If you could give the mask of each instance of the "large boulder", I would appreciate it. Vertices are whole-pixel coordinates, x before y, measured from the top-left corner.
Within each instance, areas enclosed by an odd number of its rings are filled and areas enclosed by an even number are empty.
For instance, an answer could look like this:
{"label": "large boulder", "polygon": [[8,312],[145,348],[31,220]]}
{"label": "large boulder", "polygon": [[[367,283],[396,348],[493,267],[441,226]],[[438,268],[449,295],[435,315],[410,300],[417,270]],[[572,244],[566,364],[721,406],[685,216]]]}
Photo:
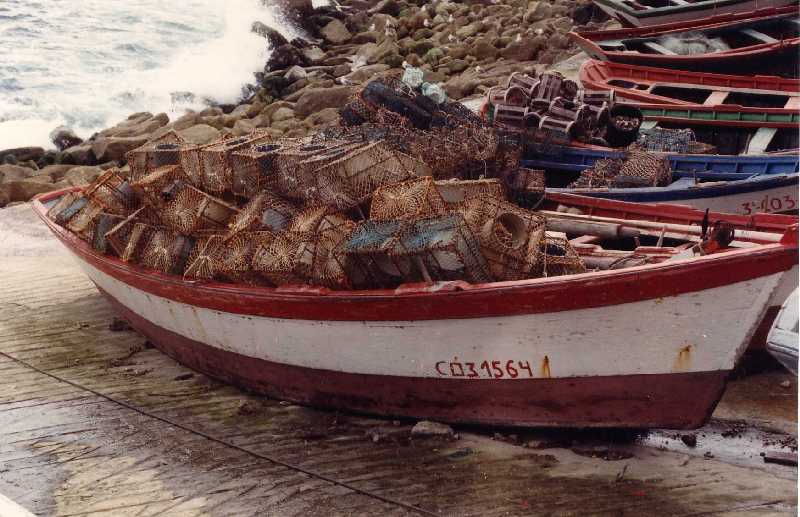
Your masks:
{"label": "large boulder", "polygon": [[50,140],[60,152],[70,147],[82,144],[83,140],[75,134],[73,130],[65,126],[59,126],[52,131],[49,136]]}
{"label": "large boulder", "polygon": [[28,168],[10,164],[0,165],[0,183],[2,183],[27,179],[35,174],[37,171]]}
{"label": "large boulder", "polygon": [[548,46],[548,40],[543,36],[537,36],[533,38],[526,38],[511,42],[505,49],[501,50],[500,54],[503,58],[514,61],[530,61],[534,60],[540,51],[544,48]]}
{"label": "large boulder", "polygon": [[549,2],[541,1],[533,1],[530,5],[523,18],[524,22],[529,23],[544,20],[550,18],[552,11],[552,7]]}
{"label": "large boulder", "polygon": [[67,172],[75,167],[74,165],[60,164],[55,164],[53,165],[49,165],[44,167],[35,173],[35,177],[44,176],[48,176],[53,182],[57,182],[62,180],[64,176]]}
{"label": "large boulder", "polygon": [[130,137],[98,137],[92,144],[92,150],[99,164],[111,161],[116,161],[120,162],[125,161],[125,155],[132,150],[142,146],[148,141],[148,137],[144,136],[134,136]]}
{"label": "large boulder", "polygon": [[259,21],[255,21],[252,25],[251,31],[267,39],[268,43],[271,48],[276,48],[282,45],[288,44],[288,42],[284,36],[278,31]]}
{"label": "large boulder", "polygon": [[323,88],[312,88],[306,89],[298,100],[294,108],[296,116],[300,118],[305,118],[311,114],[326,108],[341,107],[346,103],[354,91],[352,87],[340,86],[339,87]]}
{"label": "large boulder", "polygon": [[200,145],[209,143],[218,139],[221,135],[220,131],[206,124],[199,124],[178,132],[179,135],[189,143]]}
{"label": "large boulder", "polygon": [[265,67],[265,71],[270,72],[270,71],[286,69],[295,65],[303,67],[309,65],[308,61],[302,52],[297,48],[289,44],[285,44],[273,49]]}
{"label": "large boulder", "polygon": [[27,202],[35,196],[42,193],[51,191],[55,188],[52,184],[33,180],[18,180],[0,184],[0,202],[7,199],[7,203],[14,202]]}
{"label": "large boulder", "polygon": [[3,150],[0,150],[0,163],[13,163],[30,161],[37,162],[43,157],[45,152],[43,148],[39,147],[24,147],[20,148],[15,148]]}
{"label": "large boulder", "polygon": [[388,39],[379,44],[371,43],[367,43],[358,48],[357,55],[360,57],[368,64],[372,64],[380,62],[387,57],[394,54],[399,54],[399,48],[396,43]]}
{"label": "large boulder", "polygon": [[322,127],[336,125],[339,121],[339,110],[336,108],[326,108],[310,115],[306,118],[304,122],[311,127]]}
{"label": "large boulder", "polygon": [[99,177],[104,172],[100,167],[92,166],[81,166],[79,167],[75,167],[66,172],[60,181],[66,182],[73,186],[81,186],[89,184]]}
{"label": "large boulder", "polygon": [[342,77],[342,83],[347,84],[360,84],[368,81],[377,74],[384,72],[390,68],[388,65],[381,63],[364,66]]}
{"label": "large boulder", "polygon": [[63,151],[60,156],[60,162],[65,164],[84,165],[92,165],[97,163],[92,147],[92,143],[85,143],[79,145],[73,146]]}
{"label": "large boulder", "polygon": [[334,44],[343,44],[351,39],[352,35],[343,22],[336,19],[333,19],[320,29],[320,34],[327,42]]}

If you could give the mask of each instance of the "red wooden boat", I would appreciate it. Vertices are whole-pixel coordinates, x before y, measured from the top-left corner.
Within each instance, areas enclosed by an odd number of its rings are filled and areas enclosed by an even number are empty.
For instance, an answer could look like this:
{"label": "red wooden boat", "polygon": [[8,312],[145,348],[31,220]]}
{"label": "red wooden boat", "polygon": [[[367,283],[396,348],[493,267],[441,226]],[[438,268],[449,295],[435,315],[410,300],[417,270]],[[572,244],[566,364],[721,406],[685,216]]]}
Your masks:
{"label": "red wooden boat", "polygon": [[584,88],[595,90],[613,90],[618,98],[650,104],[695,105],[736,105],[746,107],[783,109],[793,112],[800,110],[800,80],[783,78],[775,76],[756,76],[730,75],[682,71],[594,60],[587,60],[580,69],[580,80]]}
{"label": "red wooden boat", "polygon": [[797,53],[800,42],[800,27],[798,23],[796,5],[699,19],[689,22],[664,24],[641,28],[592,31],[576,33],[572,32],[568,35],[588,54],[595,59],[629,64],[709,72],[730,71],[762,73],[797,76]]}
{"label": "red wooden boat", "polygon": [[[392,290],[338,291],[305,286],[257,287],[211,282],[184,281],[181,277],[160,274],[94,251],[89,245],[47,217],[47,208],[68,191],[45,194],[34,202],[35,210],[119,313],[161,350],[192,368],[259,393],[311,405],[387,415],[509,426],[646,427],[694,428],[704,422],[719,400],[729,373],[786,277],[797,270],[798,218],[760,214],[748,217],[711,213],[711,222],[723,219],[738,227],[736,240],[730,246],[705,255],[686,256],[686,248],[638,246],[644,265],[564,276],[472,285],[463,281],[404,285]],[[597,225],[614,216],[655,243],[656,236],[682,242],[696,242],[704,213],[681,206],[641,205],[560,194],[548,197],[543,207],[553,211],[570,208],[564,216]],[[586,261],[608,261],[610,250],[602,248],[603,240],[582,238],[574,242]]]}
{"label": "red wooden boat", "polygon": [[595,5],[625,26],[635,27],[695,20],[722,14],[732,14],[749,11],[768,5],[777,7],[796,4],[796,0],[771,0],[767,2],[756,0],[594,0]]}

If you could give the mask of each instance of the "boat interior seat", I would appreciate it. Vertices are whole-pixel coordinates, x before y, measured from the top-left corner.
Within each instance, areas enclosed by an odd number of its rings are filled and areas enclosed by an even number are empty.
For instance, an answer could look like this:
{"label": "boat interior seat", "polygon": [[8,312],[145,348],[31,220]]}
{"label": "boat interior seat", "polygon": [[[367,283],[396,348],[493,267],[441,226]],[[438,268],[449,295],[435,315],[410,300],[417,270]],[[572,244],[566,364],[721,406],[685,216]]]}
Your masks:
{"label": "boat interior seat", "polygon": [[777,133],[777,128],[760,127],[755,133],[750,140],[744,154],[752,155],[757,154],[763,154]]}
{"label": "boat interior seat", "polygon": [[670,3],[679,6],[691,5],[691,3],[684,0],[670,0]]}
{"label": "boat interior seat", "polygon": [[606,51],[610,51],[621,52],[627,50],[626,46],[622,40],[610,40],[604,41],[599,43],[600,48]]}
{"label": "boat interior seat", "polygon": [[735,181],[748,179],[757,175],[755,174],[724,172],[702,171],[695,172],[683,171],[673,172],[673,177],[676,178],[676,184],[678,180],[688,180],[693,183],[694,179],[720,181]]}
{"label": "boat interior seat", "polygon": [[772,44],[773,43],[778,43],[778,40],[768,35],[754,29],[750,28],[741,29],[741,33],[742,33],[762,43]]}
{"label": "boat interior seat", "polygon": [[724,104],[725,100],[729,94],[729,91],[713,91],[709,96],[703,103],[704,105],[713,106]]}

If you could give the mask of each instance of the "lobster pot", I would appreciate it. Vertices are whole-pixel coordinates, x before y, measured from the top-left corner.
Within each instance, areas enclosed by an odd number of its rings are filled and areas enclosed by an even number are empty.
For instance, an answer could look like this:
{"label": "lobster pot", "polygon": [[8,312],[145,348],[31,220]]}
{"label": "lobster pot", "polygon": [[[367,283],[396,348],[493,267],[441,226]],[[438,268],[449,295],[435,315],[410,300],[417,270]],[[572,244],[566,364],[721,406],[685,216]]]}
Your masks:
{"label": "lobster pot", "polygon": [[67,222],[65,227],[80,237],[83,241],[91,242],[96,227],[97,219],[103,210],[102,206],[91,200],[82,208]]}
{"label": "lobster pot", "polygon": [[107,233],[120,223],[125,220],[125,218],[114,214],[100,213],[96,220],[96,226],[91,243],[94,250],[104,254],[109,252],[110,246],[107,236]]}
{"label": "lobster pot", "polygon": [[506,196],[505,190],[500,180],[492,178],[490,179],[468,180],[455,180],[439,181],[435,182],[436,189],[445,203],[448,210],[457,210],[465,203],[476,198],[489,198],[497,200],[504,200]]}
{"label": "lobster pot", "polygon": [[89,199],[84,196],[80,193],[74,192],[70,192],[61,197],[55,204],[48,209],[47,216],[60,225],[63,226],[67,224],[69,220],[88,204]]}
{"label": "lobster pot", "polygon": [[270,239],[273,235],[268,232],[242,232],[225,241],[223,245],[216,247],[212,255],[213,269],[218,276],[225,280],[249,283],[256,283],[256,274],[253,268],[252,260],[256,250],[261,244],[265,238]]}
{"label": "lobster pot", "polygon": [[511,197],[515,203],[524,208],[530,209],[540,201],[545,191],[546,181],[546,175],[544,170],[530,169],[521,167],[515,170],[509,170],[504,175],[504,182],[510,193]]}
{"label": "lobster pot", "polygon": [[359,289],[369,289],[393,287],[403,282],[415,281],[419,280],[419,273],[413,265],[411,258],[391,255],[391,250],[407,223],[403,221],[384,221],[366,220],[357,225],[347,241],[343,242],[334,252],[334,258],[347,273],[352,287]]}
{"label": "lobster pot", "polygon": [[431,281],[465,280],[472,283],[481,283],[490,281],[489,271],[485,260],[480,250],[480,246],[461,215],[453,214],[442,217],[418,220],[403,229],[400,236],[391,247],[390,255],[396,258],[408,259],[415,267],[424,280]]}
{"label": "lobster pot", "polygon": [[318,184],[317,178],[322,167],[327,164],[342,158],[351,149],[355,148],[357,144],[330,141],[323,144],[305,143],[278,153],[273,163],[276,173],[276,179],[275,188],[278,193],[288,198],[298,200],[306,200],[309,196],[308,191]]}
{"label": "lobster pot", "polygon": [[663,152],[686,153],[690,152],[690,146],[696,142],[694,131],[690,129],[672,129],[656,127],[640,131],[636,143],[632,146],[643,151],[654,152]]}
{"label": "lobster pot", "polygon": [[593,166],[582,171],[580,176],[569,186],[572,188],[592,188],[607,187],[619,173],[623,161],[614,159],[600,159],[595,162]]}
{"label": "lobster pot", "polygon": [[[118,257],[123,257],[129,242],[133,235],[133,230],[136,225],[141,223],[143,219],[148,220],[146,207],[141,207],[106,231],[104,236],[110,248]],[[143,227],[147,225],[142,223]]]}
{"label": "lobster pot", "polygon": [[163,206],[165,202],[170,200],[171,194],[176,184],[179,185],[186,184],[188,180],[180,166],[176,165],[167,165],[155,169],[131,183],[131,187],[136,194],[147,204],[154,208],[159,208]]}
{"label": "lobster pot", "polygon": [[185,267],[194,245],[194,239],[164,228],[159,228],[152,231],[148,240],[141,251],[139,263],[144,267],[168,274],[183,274]]}
{"label": "lobster pot", "polygon": [[518,72],[514,72],[508,77],[507,88],[517,87],[522,89],[528,97],[531,97],[534,93],[539,83],[538,80],[525,74]]}
{"label": "lobster pot", "polygon": [[671,182],[672,174],[669,160],[664,155],[641,152],[630,152],[628,158],[619,169],[619,173],[616,179],[621,177],[632,178],[641,178],[643,181],[641,186],[666,186]]}
{"label": "lobster pot", "polygon": [[505,92],[506,90],[498,86],[496,86],[489,89],[486,94],[486,99],[490,105],[494,106],[505,103]]}
{"label": "lobster pot", "polygon": [[401,181],[417,176],[414,160],[397,152],[391,150],[381,142],[372,142],[348,153],[344,156],[320,169],[316,172],[322,177],[328,177],[337,179],[347,186],[346,191],[356,204],[363,202],[370,198],[375,190],[384,185]]}
{"label": "lobster pot", "polygon": [[503,104],[511,106],[527,107],[530,101],[528,93],[525,89],[515,86],[510,86],[505,92],[503,98]]}
{"label": "lobster pot", "polygon": [[425,218],[445,215],[447,211],[447,206],[437,187],[438,182],[437,183],[430,176],[382,186],[374,193],[370,208],[370,219],[378,221]]}
{"label": "lobster pot", "polygon": [[578,121],[578,107],[570,101],[566,100],[562,97],[558,97],[551,102],[548,111],[548,115],[558,118],[574,121]]}
{"label": "lobster pot", "polygon": [[278,173],[275,166],[275,160],[281,153],[297,145],[299,141],[292,139],[283,139],[243,148],[232,152],[229,159],[231,169],[232,187],[234,194],[244,197],[251,197],[260,190],[265,189],[272,191],[277,190]]}
{"label": "lobster pot", "polygon": [[565,99],[574,100],[579,90],[579,86],[575,81],[568,79],[564,79],[561,85],[559,96]]}
{"label": "lobster pot", "polygon": [[501,125],[510,126],[516,128],[522,128],[525,115],[528,113],[528,108],[521,106],[517,106],[506,104],[499,104],[495,106],[493,121],[495,125]]}
{"label": "lobster pot", "polygon": [[540,243],[540,247],[542,259],[542,275],[548,277],[582,273],[586,272],[586,268],[583,262],[568,240],[564,238],[547,235]]}
{"label": "lobster pot", "polygon": [[195,237],[195,244],[187,260],[185,269],[183,275],[185,279],[211,280],[217,276],[217,262],[215,256],[217,249],[224,245],[224,236],[220,233],[211,231],[209,232],[198,232]]}
{"label": "lobster pot", "polygon": [[531,99],[549,103],[561,95],[562,86],[564,79],[562,75],[556,72],[545,72],[539,76],[539,82],[534,91]]}
{"label": "lobster pot", "polygon": [[241,209],[232,219],[228,226],[229,228],[228,237],[240,232],[249,231],[267,230],[271,232],[278,232],[287,228],[299,212],[295,206],[286,200],[266,192],[262,192],[248,202]]}
{"label": "lobster pot", "polygon": [[577,94],[577,101],[580,103],[592,106],[599,107],[610,106],[614,104],[615,100],[615,92],[612,90],[590,90],[580,89]]}
{"label": "lobster pot", "polygon": [[[258,131],[246,136],[223,139],[204,146],[199,152],[202,184],[205,191],[217,193],[234,190],[234,179],[231,156],[235,152],[260,144],[267,143],[273,138]],[[237,194],[241,195],[253,190],[251,186],[246,185],[245,178],[238,177],[240,184],[236,187]]]}
{"label": "lobster pot", "polygon": [[161,219],[166,226],[183,234],[189,234],[201,230],[225,228],[232,217],[236,215],[239,210],[221,200],[191,186],[187,185],[178,191],[173,200],[167,203],[161,212]]}
{"label": "lobster pot", "polygon": [[260,243],[254,252],[252,261],[253,269],[272,284],[278,286],[289,284],[300,284],[305,283],[303,278],[297,275],[298,264],[302,245],[309,237],[297,232],[284,232]]}
{"label": "lobster pot", "polygon": [[103,208],[104,211],[110,213],[118,215],[126,215],[136,208],[138,201],[135,192],[129,183],[122,175],[119,169],[111,168],[105,172],[93,182],[85,189],[85,195],[95,203]]}
{"label": "lobster pot", "polygon": [[138,148],[128,152],[126,156],[130,169],[129,180],[132,182],[141,178],[153,170],[160,167],[168,165],[176,165],[180,163],[180,152],[185,148],[194,146],[187,144],[176,132],[170,132],[162,136],[149,142]]}
{"label": "lobster pot", "polygon": [[355,227],[354,223],[348,221],[337,226],[331,226],[315,234],[300,234],[305,237],[301,242],[298,249],[297,264],[297,274],[313,285],[320,285],[335,289],[345,289],[351,287],[348,271],[348,264],[336,256],[336,250],[344,243],[349,241]]}
{"label": "lobster pot", "polygon": [[574,121],[559,118],[547,115],[541,118],[541,120],[539,128],[550,135],[557,141],[569,142],[577,127]]}
{"label": "lobster pot", "polygon": [[[119,255],[121,260],[128,262],[140,262],[145,248],[149,242],[152,235],[158,228],[142,223],[134,223],[127,236],[120,235],[120,237],[124,237],[125,245],[122,251]],[[110,243],[112,235],[107,234]]]}
{"label": "lobster pot", "polygon": [[488,262],[493,278],[500,280],[518,280],[528,278],[539,266],[540,259],[539,244],[545,233],[545,219],[513,204],[504,202],[487,203],[486,221],[482,225],[479,237],[482,251]]}

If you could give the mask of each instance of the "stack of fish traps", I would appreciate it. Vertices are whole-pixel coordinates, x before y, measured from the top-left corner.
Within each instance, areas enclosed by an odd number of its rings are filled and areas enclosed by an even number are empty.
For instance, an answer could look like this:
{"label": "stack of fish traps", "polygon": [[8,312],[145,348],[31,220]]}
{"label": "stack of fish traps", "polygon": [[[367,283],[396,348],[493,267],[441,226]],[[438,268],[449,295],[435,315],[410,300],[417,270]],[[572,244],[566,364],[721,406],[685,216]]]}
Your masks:
{"label": "stack of fish traps", "polygon": [[675,129],[655,127],[654,128],[644,129],[640,131],[636,142],[630,146],[630,150],[637,150],[647,152],[663,152],[687,154],[712,154],[716,153],[716,148],[712,145],[696,141],[695,134],[692,129]]}
{"label": "stack of fish traps", "polygon": [[495,127],[528,133],[535,138],[552,140],[565,143],[573,139],[591,140],[593,138],[602,138],[613,108],[615,99],[613,91],[591,91],[579,89],[577,83],[564,77],[557,72],[544,72],[537,78],[516,72],[510,76],[505,87],[499,86],[492,88],[488,91],[485,105],[488,110],[487,116]]}
{"label": "stack of fish traps", "polygon": [[[447,104],[429,109],[428,126],[420,130],[418,123],[365,95],[366,101],[352,107],[364,122],[328,129],[303,139],[276,139],[258,131],[243,137],[222,139],[205,145],[190,144],[173,132],[128,153],[129,170],[112,168],[81,192],[68,193],[49,209],[49,216],[92,246],[95,250],[165,275],[179,275],[195,281],[217,281],[268,286],[307,285],[336,289],[394,288],[403,283],[462,280],[477,283],[581,272],[581,260],[567,242],[549,242],[545,218],[508,200],[516,192],[538,192],[544,181],[540,171],[519,170],[517,149],[499,133],[462,108]],[[388,98],[409,100],[414,95],[388,80],[373,89]]]}

